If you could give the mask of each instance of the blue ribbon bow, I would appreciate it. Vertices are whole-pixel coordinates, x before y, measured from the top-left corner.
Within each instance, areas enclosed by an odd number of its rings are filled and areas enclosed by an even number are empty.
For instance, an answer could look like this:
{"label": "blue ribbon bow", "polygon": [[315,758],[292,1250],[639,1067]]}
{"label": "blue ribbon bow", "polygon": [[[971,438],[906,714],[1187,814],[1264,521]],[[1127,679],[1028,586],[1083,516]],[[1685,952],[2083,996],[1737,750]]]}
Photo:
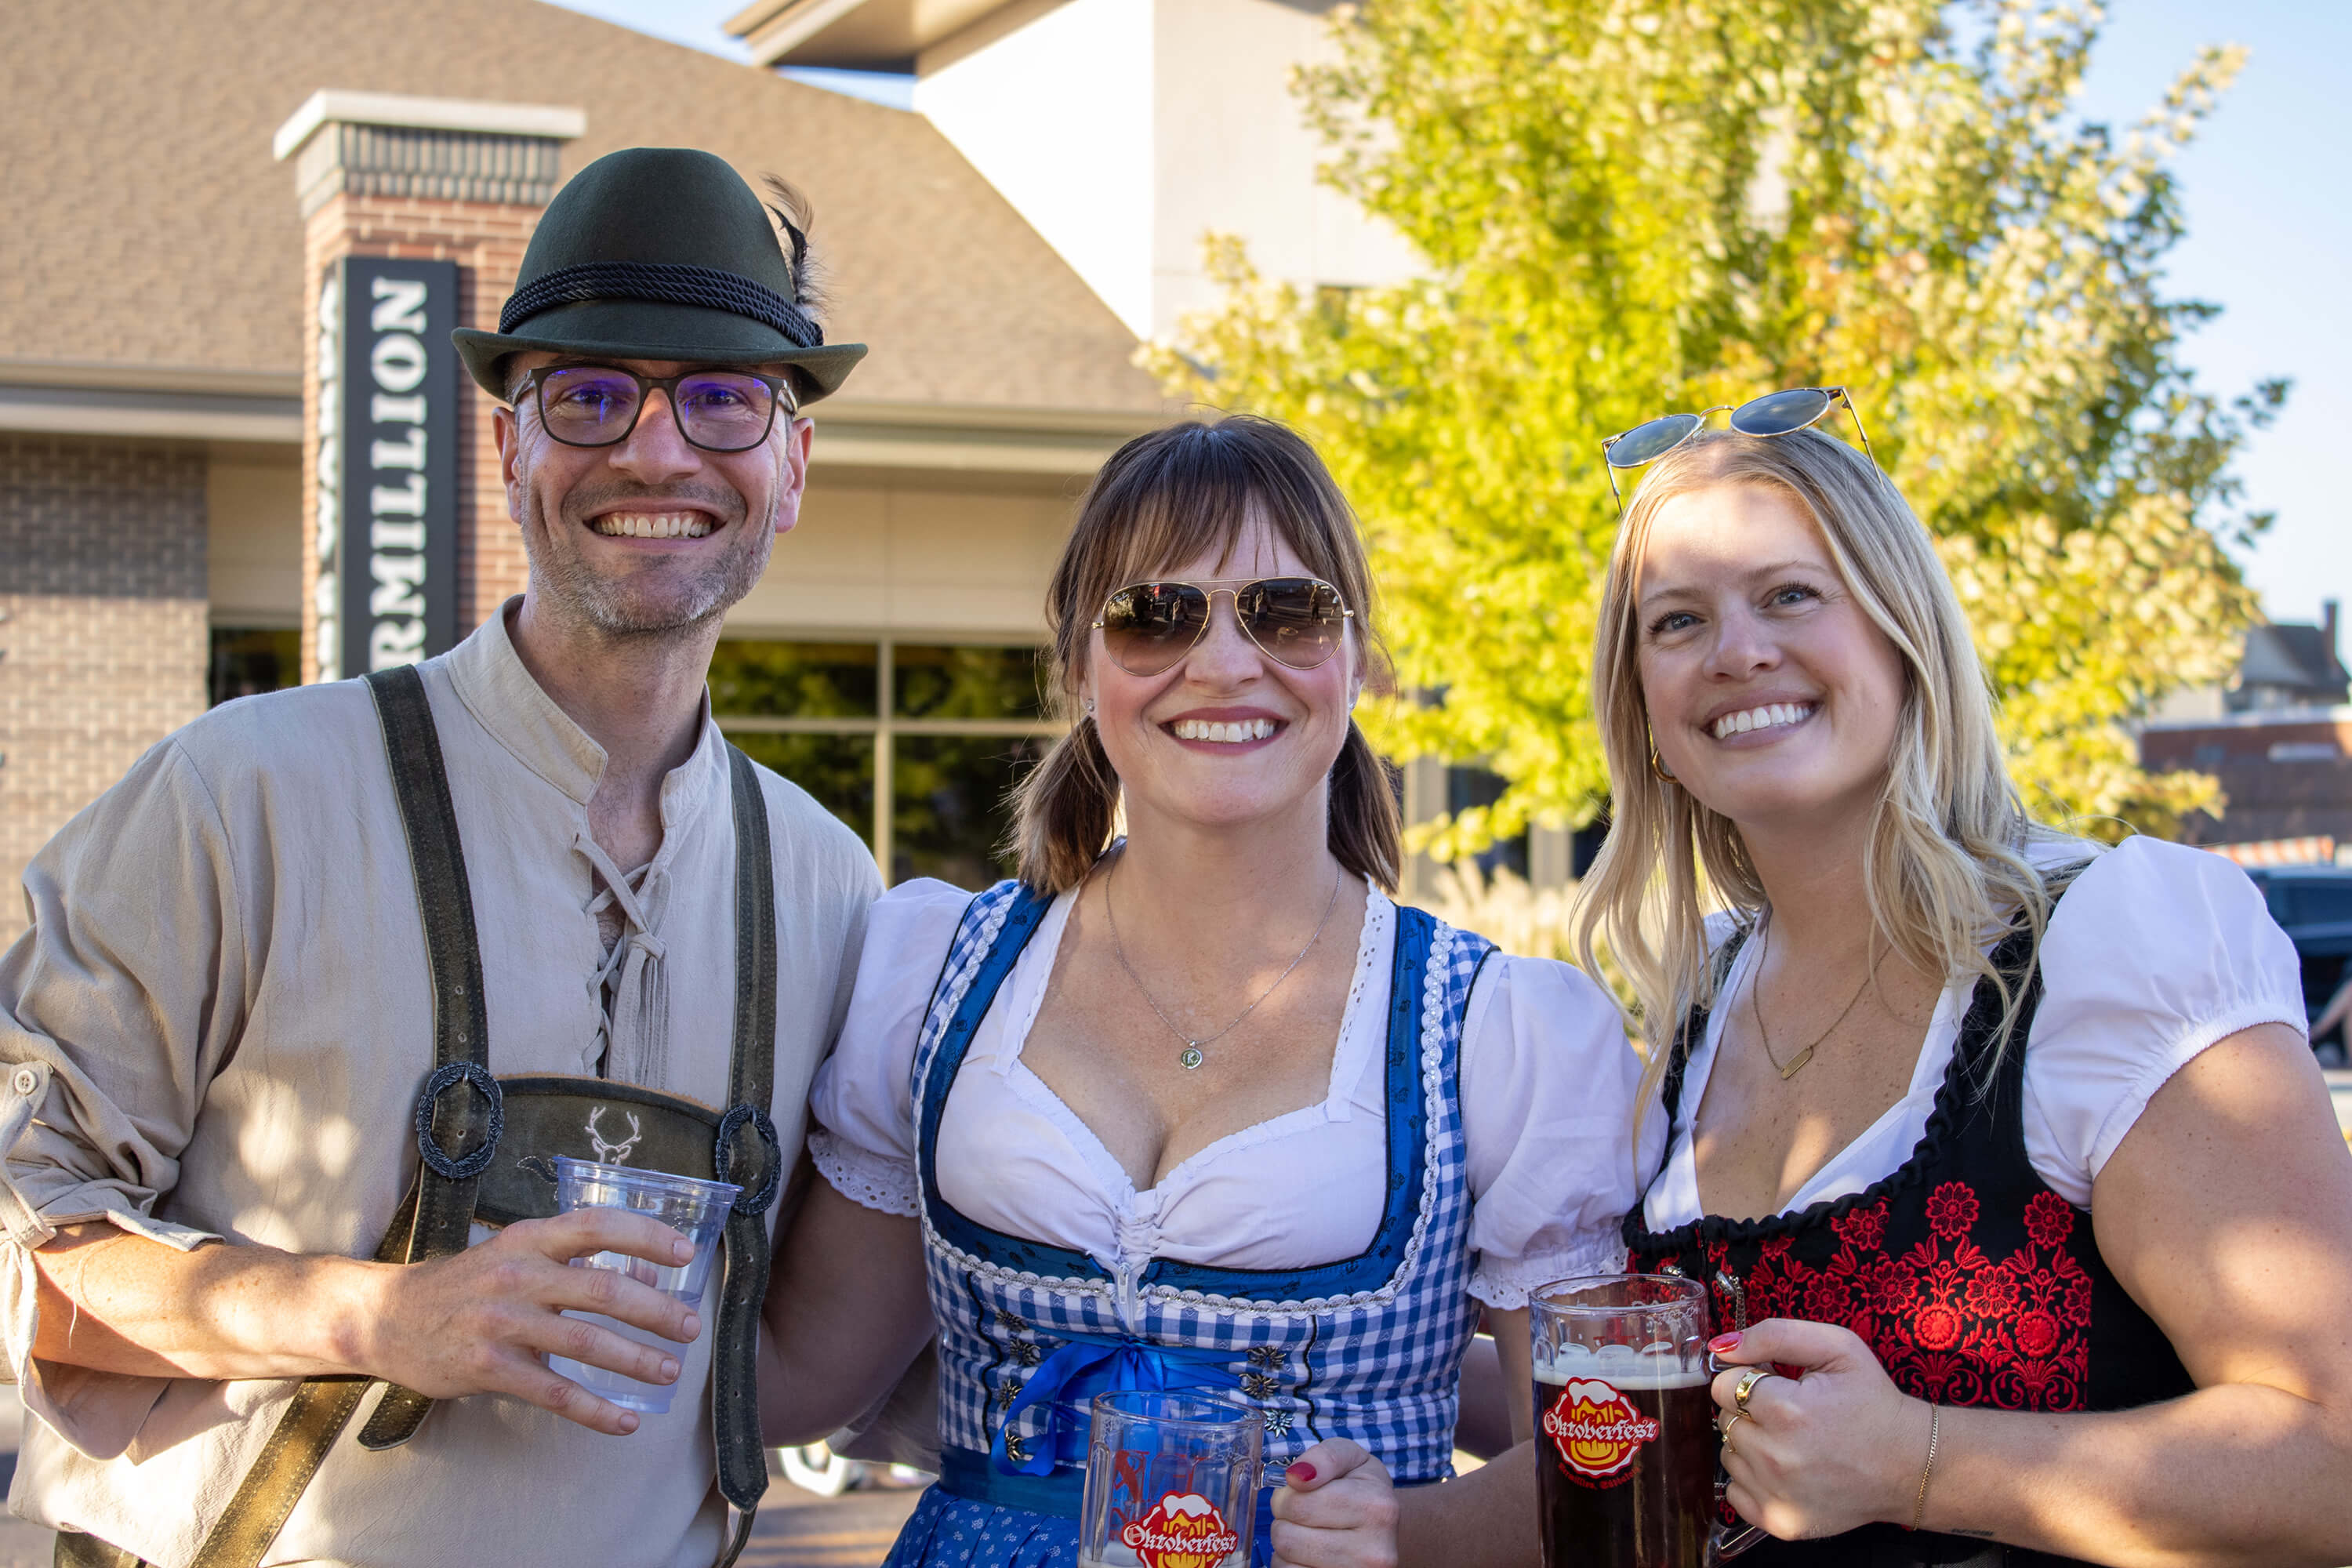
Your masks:
{"label": "blue ribbon bow", "polygon": [[[1239,1385],[1231,1370],[1234,1351],[1156,1344],[1129,1336],[1094,1335],[1075,1331],[1055,1330],[1066,1342],[1040,1363],[1008,1406],[990,1449],[992,1465],[1009,1474],[1045,1476],[1060,1467],[1082,1468],[1086,1465],[1089,1405],[1094,1396],[1104,1392],[1204,1389],[1222,1394],[1234,1393]],[[1022,1411],[1038,1405],[1060,1406],[1034,1450],[1016,1463],[1008,1453],[1007,1437]]]}

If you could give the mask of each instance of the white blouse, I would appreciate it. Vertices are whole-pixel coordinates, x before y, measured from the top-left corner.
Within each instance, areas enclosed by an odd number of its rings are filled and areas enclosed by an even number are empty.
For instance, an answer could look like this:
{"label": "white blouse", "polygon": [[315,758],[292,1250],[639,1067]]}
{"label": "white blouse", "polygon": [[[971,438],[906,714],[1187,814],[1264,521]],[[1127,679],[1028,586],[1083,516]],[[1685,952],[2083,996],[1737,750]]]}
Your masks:
{"label": "white blouse", "polygon": [[[2044,992],[2027,1036],[2021,1108],[2026,1152],[2036,1175],[2071,1204],[2088,1209],[2095,1178],[2162,1085],[2198,1053],[2229,1036],[2263,1023],[2306,1026],[2297,954],[2249,879],[2231,861],[2206,851],[2137,836],[2098,856],[2058,901],[2040,956]],[[1974,993],[1972,975],[1947,989],[1934,1012],[1906,1095],[1808,1181],[1783,1211],[1790,1214],[1867,1188],[1907,1162],[1922,1139]],[[1702,1103],[1727,1009],[1718,1006],[1687,1067],[1671,1155],[1643,1202],[1644,1221],[1653,1231],[1678,1227],[1704,1215],[1692,1147],[1690,1112]],[[1719,994],[1736,999],[1749,984],[1759,944],[1750,942],[1738,954]],[[2039,865],[2064,864],[2081,845],[2036,845],[2032,857]]]}
{"label": "white blouse", "polygon": [[[1022,1060],[1075,899],[1057,897],[974,1036],[942,1115],[936,1157],[941,1196],[967,1217],[994,1230],[1087,1253],[1110,1273],[1147,1257],[1253,1270],[1307,1268],[1361,1253],[1379,1227],[1386,1189],[1385,1034],[1397,907],[1376,889],[1368,893],[1355,972],[1323,1099],[1215,1141],[1141,1191],[1088,1127]],[[1553,1279],[1622,1267],[1618,1221],[1639,1192],[1627,1137],[1641,1069],[1612,1000],[1583,973],[1563,963],[1496,955],[1487,960],[1469,999],[1458,1074],[1477,1262],[1470,1292],[1497,1309],[1523,1307],[1528,1289]],[[971,894],[932,879],[896,887],[871,910],[857,984],[837,1049],[815,1079],[811,1151],[819,1170],[846,1197],[886,1213],[919,1215],[911,1079],[916,1043],[940,967]],[[1664,1137],[1652,1117],[1646,1170]]]}

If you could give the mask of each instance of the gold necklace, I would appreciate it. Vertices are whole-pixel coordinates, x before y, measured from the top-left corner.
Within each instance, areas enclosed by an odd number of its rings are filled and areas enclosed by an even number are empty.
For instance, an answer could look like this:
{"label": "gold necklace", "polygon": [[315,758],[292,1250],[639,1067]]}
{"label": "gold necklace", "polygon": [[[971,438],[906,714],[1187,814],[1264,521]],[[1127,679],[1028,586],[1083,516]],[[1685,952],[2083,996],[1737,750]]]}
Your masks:
{"label": "gold necklace", "polygon": [[1811,1061],[1817,1048],[1846,1020],[1874,975],[1874,964],[1869,967],[1853,994],[1832,1024],[1783,1067],[1773,1052],[1760,1005],[1760,988],[1769,954],[1769,919],[1765,923],[1755,976],[1751,983],[1749,998],[1751,1010],[1768,1060],[1784,1082],[1790,1080]]}
{"label": "gold necklace", "polygon": [[1202,1047],[1216,1041],[1239,1026],[1291,975],[1316,944],[1325,929],[1335,907],[1342,878],[1341,869],[1335,866],[1334,879],[1323,915],[1304,947],[1273,983],[1223,1028],[1197,1038],[1190,1036],[1174,1023],[1153,997],[1128,959],[1118,935],[1111,897],[1111,885],[1116,876],[1107,876],[1104,902],[1107,920],[1117,959],[1137,990],[1165,1026],[1184,1044],[1178,1057],[1179,1065],[1188,1071],[1198,1069],[1205,1059]]}

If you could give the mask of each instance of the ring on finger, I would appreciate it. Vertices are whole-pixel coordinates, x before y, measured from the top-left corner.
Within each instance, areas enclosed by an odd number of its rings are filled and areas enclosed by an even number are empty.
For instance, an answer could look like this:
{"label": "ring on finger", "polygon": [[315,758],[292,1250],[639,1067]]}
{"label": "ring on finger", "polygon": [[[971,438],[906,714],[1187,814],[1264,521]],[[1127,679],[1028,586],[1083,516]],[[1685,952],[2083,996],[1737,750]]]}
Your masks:
{"label": "ring on finger", "polygon": [[1762,1380],[1781,1375],[1767,1367],[1752,1367],[1743,1373],[1735,1385],[1734,1397],[1738,1415],[1748,1415],[1750,1396],[1756,1387]]}
{"label": "ring on finger", "polygon": [[1722,1447],[1727,1453],[1736,1454],[1737,1450],[1731,1440],[1731,1433],[1739,1421],[1750,1418],[1746,1411],[1739,1409],[1718,1422],[1718,1430]]}

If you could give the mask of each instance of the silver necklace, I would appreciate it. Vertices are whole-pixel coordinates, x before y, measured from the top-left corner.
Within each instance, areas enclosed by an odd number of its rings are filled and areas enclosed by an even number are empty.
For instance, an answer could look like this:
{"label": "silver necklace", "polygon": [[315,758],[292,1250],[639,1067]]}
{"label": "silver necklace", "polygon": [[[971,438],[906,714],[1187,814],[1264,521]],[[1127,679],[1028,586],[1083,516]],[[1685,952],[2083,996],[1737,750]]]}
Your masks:
{"label": "silver necklace", "polygon": [[1335,908],[1341,879],[1340,870],[1335,867],[1334,882],[1321,919],[1306,945],[1270,985],[1221,1029],[1199,1037],[1188,1036],[1157,1003],[1126,956],[1117,928],[1109,878],[1106,878],[1105,911],[1117,958],[1133,984],[1164,1026],[1184,1044],[1178,1057],[1179,1065],[1188,1071],[1199,1068],[1205,1059],[1202,1047],[1223,1037],[1242,1023],[1291,975],[1319,940]]}

